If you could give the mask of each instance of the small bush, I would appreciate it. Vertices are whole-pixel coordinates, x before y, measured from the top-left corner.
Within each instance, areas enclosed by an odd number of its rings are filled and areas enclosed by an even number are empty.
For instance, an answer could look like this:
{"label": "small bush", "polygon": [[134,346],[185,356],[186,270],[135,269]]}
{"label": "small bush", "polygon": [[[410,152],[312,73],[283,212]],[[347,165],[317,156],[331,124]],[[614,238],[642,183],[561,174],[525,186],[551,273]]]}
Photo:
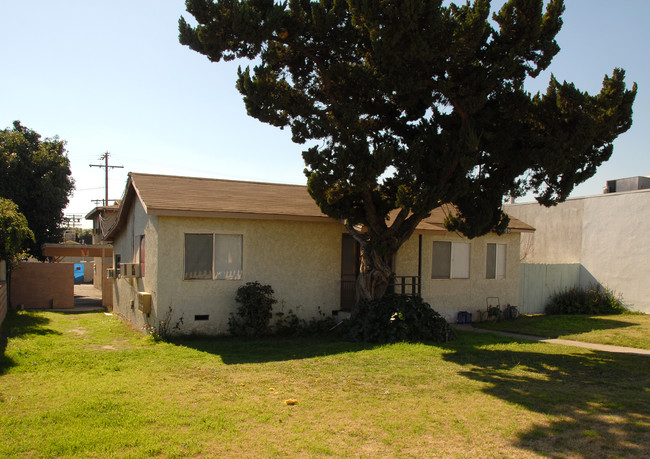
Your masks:
{"label": "small bush", "polygon": [[547,314],[576,314],[595,315],[620,314],[630,312],[622,301],[621,297],[614,294],[614,292],[600,285],[596,285],[585,289],[577,287],[569,288],[552,296],[545,310]]}
{"label": "small bush", "polygon": [[314,317],[308,321],[298,318],[291,309],[286,313],[280,312],[276,313],[277,318],[274,328],[274,334],[281,336],[313,336],[318,335],[320,336],[329,334],[337,325],[336,321],[333,317],[324,315],[319,308],[319,317]]}
{"label": "small bush", "polygon": [[274,291],[270,285],[263,285],[258,282],[250,282],[238,288],[235,299],[239,304],[237,311],[237,315],[231,314],[228,321],[229,331],[232,335],[239,336],[247,336],[251,337],[264,335],[270,332],[269,324],[272,317],[272,306],[278,301],[273,297]]}
{"label": "small bush", "polygon": [[387,295],[382,299],[362,302],[358,305],[358,309],[348,321],[348,334],[351,339],[359,341],[378,343],[385,343],[405,341],[426,341],[447,342],[455,339],[455,334],[445,319],[420,298],[403,295]]}

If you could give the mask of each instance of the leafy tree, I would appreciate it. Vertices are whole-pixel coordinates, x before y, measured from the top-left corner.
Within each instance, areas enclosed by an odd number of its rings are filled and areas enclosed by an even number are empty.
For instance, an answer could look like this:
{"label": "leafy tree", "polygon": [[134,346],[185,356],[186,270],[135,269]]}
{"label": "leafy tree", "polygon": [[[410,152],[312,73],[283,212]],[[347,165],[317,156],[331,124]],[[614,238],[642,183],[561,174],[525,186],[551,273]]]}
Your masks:
{"label": "leafy tree", "polygon": [[59,242],[62,232],[60,227],[63,217],[63,210],[68,203],[68,199],[74,187],[64,141],[54,138],[42,139],[38,133],[21,125],[19,121],[15,121],[12,129],[0,130],[0,196],[9,199],[18,205],[18,209],[25,216],[34,235],[34,239],[28,239],[24,248],[33,256],[42,259],[41,244],[48,242]]}
{"label": "leafy tree", "polygon": [[309,192],[325,214],[341,220],[361,246],[361,272],[356,289],[360,298],[382,298],[391,274],[390,259],[432,209],[443,205],[448,211],[446,226],[471,238],[493,231],[504,232],[509,220],[502,210],[503,196],[519,196],[533,191],[540,203],[549,206],[565,200],[574,187],[595,174],[596,168],[611,156],[613,139],[630,128],[636,86],[626,91],[622,68],[605,77],[601,92],[594,96],[552,76],[545,94],[529,94],[524,87],[525,78],[539,76],[560,49],[555,39],[562,25],[563,1],[521,0],[510,0],[491,15],[491,0],[481,0],[444,6],[442,0],[336,0],[275,2],[271,0],[186,0],[186,9],[197,21],[196,27],[179,19],[179,42],[215,61],[243,58],[253,60],[256,66],[239,70],[237,84],[250,116],[277,127],[290,127],[294,143],[312,142],[304,152]]}
{"label": "leafy tree", "polygon": [[29,229],[27,220],[24,215],[18,211],[18,206],[8,199],[0,198],[0,260],[4,260],[11,267],[20,257],[23,251],[23,246],[26,241],[35,239],[32,231]]}

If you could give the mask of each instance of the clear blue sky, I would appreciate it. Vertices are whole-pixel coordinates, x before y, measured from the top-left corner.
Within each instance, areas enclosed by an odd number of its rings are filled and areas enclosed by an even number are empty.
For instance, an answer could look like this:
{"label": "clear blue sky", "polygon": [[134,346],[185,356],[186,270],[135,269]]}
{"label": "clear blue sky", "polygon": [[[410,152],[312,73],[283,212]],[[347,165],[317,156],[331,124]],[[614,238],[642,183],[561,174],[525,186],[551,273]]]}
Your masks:
{"label": "clear blue sky", "polygon": [[[235,84],[237,63],[213,63],[178,43],[177,21],[185,13],[183,0],[61,0],[24,0],[1,2],[0,17],[0,128],[10,127],[15,119],[46,137],[57,135],[66,141],[77,189],[66,212],[84,214],[95,206],[90,200],[103,198],[104,170],[91,167],[105,151],[111,152],[110,164],[125,166],[110,172],[109,199],[121,198],[128,171],[304,184],[302,147],[291,142],[289,132],[274,128],[247,116]],[[635,80],[639,85],[632,128],[616,140],[613,156],[592,179],[577,188],[571,196],[599,194],[608,179],[650,174],[650,156],[647,148],[650,129],[650,66],[648,56],[650,45],[650,3],[646,0],[566,0],[567,7],[558,41],[562,49],[550,68],[559,80],[573,81],[579,89],[598,93],[604,75],[617,66],[626,69],[629,87]],[[547,88],[548,72],[529,84],[528,89],[534,92]]]}

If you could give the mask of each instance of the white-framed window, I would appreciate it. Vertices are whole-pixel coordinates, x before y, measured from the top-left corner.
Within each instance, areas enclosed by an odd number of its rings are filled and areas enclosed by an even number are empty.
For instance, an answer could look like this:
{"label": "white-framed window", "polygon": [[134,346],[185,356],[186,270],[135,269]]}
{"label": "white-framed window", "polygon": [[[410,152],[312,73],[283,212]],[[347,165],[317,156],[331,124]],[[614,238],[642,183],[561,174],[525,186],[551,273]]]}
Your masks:
{"label": "white-framed window", "polygon": [[187,233],[184,240],[184,280],[206,279],[227,280],[240,280],[242,276],[242,264],[243,236],[238,234]]}
{"label": "white-framed window", "polygon": [[433,243],[432,272],[432,279],[468,279],[470,276],[470,244],[463,242],[435,241]]}
{"label": "white-framed window", "polygon": [[499,243],[488,243],[487,246],[486,269],[486,279],[506,279],[506,263],[507,245]]}

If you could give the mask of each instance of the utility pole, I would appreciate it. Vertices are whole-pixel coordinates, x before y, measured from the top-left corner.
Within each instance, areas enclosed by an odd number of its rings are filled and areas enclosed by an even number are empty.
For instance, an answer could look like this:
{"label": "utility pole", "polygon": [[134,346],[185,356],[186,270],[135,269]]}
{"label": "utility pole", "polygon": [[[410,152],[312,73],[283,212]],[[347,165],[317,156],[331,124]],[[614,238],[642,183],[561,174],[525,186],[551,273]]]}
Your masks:
{"label": "utility pole", "polygon": [[109,152],[105,152],[98,160],[104,160],[104,164],[90,164],[89,167],[97,167],[105,169],[105,195],[104,206],[108,206],[108,175],[109,169],[117,168],[121,168],[125,167],[121,165],[120,166],[110,165],[109,166],[108,161],[110,154]]}

